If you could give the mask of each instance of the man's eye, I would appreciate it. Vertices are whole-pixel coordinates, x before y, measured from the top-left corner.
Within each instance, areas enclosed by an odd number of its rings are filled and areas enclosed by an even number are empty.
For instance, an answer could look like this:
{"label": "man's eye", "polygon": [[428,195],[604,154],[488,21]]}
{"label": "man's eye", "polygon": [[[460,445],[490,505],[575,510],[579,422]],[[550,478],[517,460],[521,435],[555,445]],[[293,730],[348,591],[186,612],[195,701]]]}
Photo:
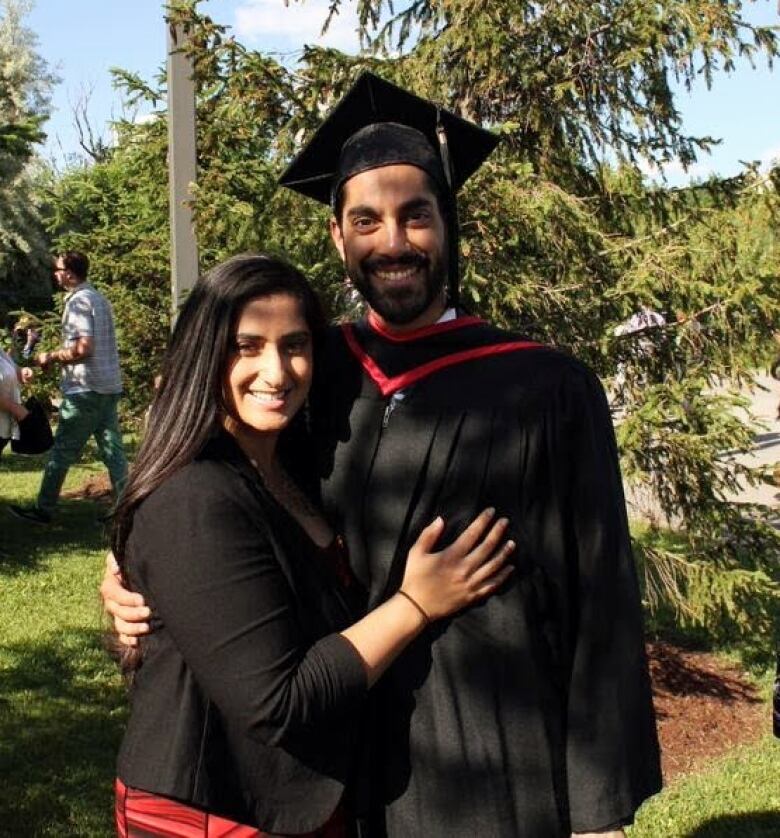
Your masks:
{"label": "man's eye", "polygon": [[430,220],[430,215],[429,211],[420,209],[409,213],[407,217],[407,221],[412,224],[427,224]]}
{"label": "man's eye", "polygon": [[375,219],[368,217],[358,217],[353,220],[353,225],[356,229],[361,230],[365,230],[370,229],[374,227],[376,223]]}

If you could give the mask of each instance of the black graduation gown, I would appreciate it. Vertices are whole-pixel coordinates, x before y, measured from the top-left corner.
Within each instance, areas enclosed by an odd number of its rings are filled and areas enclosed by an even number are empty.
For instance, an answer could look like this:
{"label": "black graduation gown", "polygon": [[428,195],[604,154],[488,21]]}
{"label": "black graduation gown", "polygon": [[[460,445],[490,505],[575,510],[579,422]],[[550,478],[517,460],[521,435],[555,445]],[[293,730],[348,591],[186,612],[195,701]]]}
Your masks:
{"label": "black graduation gown", "polygon": [[[603,388],[590,369],[561,352],[528,343],[469,317],[418,331],[405,341],[381,334],[365,320],[332,333],[313,396],[325,506],[346,535],[355,572],[367,589],[369,608],[388,598],[399,586],[408,549],[422,528],[440,513],[447,521],[444,544],[481,510],[490,505],[511,519],[516,571],[502,590],[485,602],[431,628],[403,654],[375,689],[375,735],[370,758],[376,799],[385,806],[386,834],[394,838],[457,838],[461,836],[551,838],[629,821],[642,801],[660,789],[659,754],[643,638],[640,600],[631,550],[614,434]],[[392,405],[389,395],[400,387],[406,397]]]}

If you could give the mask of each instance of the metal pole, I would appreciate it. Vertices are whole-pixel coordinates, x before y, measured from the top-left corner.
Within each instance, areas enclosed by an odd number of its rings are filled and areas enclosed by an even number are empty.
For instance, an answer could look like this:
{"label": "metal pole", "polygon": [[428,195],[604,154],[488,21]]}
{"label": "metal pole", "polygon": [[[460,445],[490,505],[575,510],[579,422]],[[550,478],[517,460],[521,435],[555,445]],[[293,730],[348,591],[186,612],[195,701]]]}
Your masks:
{"label": "metal pole", "polygon": [[196,138],[195,87],[192,62],[181,50],[187,37],[181,26],[168,25],[167,71],[168,83],[168,133],[169,145],[168,154],[170,206],[172,311],[174,323],[179,308],[197,279],[198,273],[198,253],[191,208],[189,203],[192,198],[192,186],[196,180]]}

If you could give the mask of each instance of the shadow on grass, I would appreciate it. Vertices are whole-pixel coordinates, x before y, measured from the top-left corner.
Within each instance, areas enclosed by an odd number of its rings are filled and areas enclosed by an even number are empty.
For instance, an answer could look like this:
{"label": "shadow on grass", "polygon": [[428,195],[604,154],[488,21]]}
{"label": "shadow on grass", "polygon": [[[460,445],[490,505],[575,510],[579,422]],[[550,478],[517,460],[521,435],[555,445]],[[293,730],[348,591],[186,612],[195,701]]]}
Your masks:
{"label": "shadow on grass", "polygon": [[735,658],[747,672],[755,678],[762,679],[775,666],[775,641],[769,640],[763,635],[757,636],[737,636],[715,639],[704,629],[697,627],[684,628],[673,624],[671,617],[666,624],[658,625],[657,614],[646,620],[650,624],[647,632],[648,640],[673,644],[684,651],[699,652],[710,652]]}
{"label": "shadow on grass", "polygon": [[758,694],[756,688],[751,684],[747,684],[735,677],[731,677],[721,672],[712,672],[693,661],[686,660],[677,648],[664,643],[656,643],[653,647],[650,657],[653,664],[653,680],[655,688],[671,695],[684,696],[707,696],[728,704],[743,702],[754,704],[762,704],[763,700]]}
{"label": "shadow on grass", "polygon": [[50,635],[45,641],[7,645],[2,653],[9,663],[0,670],[0,796],[0,835],[102,836],[111,834],[111,810],[115,757],[123,730],[125,695],[112,665],[101,648],[99,632],[80,630]]}
{"label": "shadow on grass", "polygon": [[46,462],[47,455],[33,456],[14,455],[7,452],[4,452],[0,461],[0,472],[17,474],[28,473],[32,474],[36,473],[40,475]]}
{"label": "shadow on grass", "polygon": [[741,838],[776,838],[780,833],[780,812],[765,811],[722,816],[714,818],[698,827],[693,831],[686,834],[685,838]]}
{"label": "shadow on grass", "polygon": [[51,524],[41,525],[26,522],[11,515],[6,505],[0,506],[0,574],[11,576],[36,570],[40,564],[49,557],[71,552],[76,553],[100,550],[108,544],[107,526],[99,519],[108,512],[108,506],[91,501],[62,499],[58,506],[57,513]]}
{"label": "shadow on grass", "polygon": [[[28,473],[41,475],[48,458],[48,453],[37,455],[17,455],[12,453],[9,445],[0,456],[0,473],[14,473],[19,474]],[[82,466],[93,464],[100,469],[104,468],[99,459],[97,449],[94,443],[90,439],[77,461]],[[135,459],[140,442],[137,436],[125,435],[123,440],[126,457],[130,463]]]}

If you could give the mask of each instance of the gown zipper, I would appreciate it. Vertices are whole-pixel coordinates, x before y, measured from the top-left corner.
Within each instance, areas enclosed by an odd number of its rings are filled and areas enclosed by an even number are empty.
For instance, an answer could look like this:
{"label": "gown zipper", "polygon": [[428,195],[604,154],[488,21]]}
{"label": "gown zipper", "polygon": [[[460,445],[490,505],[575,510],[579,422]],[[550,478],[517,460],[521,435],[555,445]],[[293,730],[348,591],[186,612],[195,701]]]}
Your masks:
{"label": "gown zipper", "polygon": [[388,401],[385,407],[383,415],[381,427],[383,431],[388,427],[390,418],[395,408],[397,403],[396,399],[391,396]]}

